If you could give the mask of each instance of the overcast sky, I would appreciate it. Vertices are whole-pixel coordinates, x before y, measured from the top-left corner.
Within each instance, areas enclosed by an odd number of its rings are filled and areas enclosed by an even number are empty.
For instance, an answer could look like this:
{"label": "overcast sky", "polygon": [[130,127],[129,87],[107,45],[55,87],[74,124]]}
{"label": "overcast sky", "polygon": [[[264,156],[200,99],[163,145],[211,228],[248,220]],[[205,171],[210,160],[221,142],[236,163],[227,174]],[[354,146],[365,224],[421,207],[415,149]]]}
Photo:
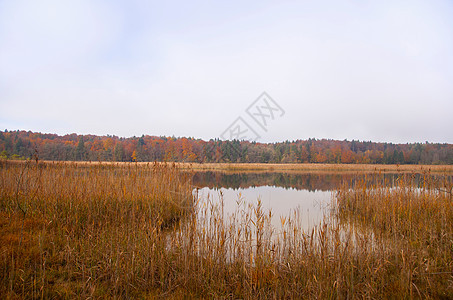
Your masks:
{"label": "overcast sky", "polygon": [[[61,134],[72,133],[129,136],[153,135],[188,136],[206,139],[219,137],[239,116],[255,131],[263,142],[316,138],[348,139],[396,142],[453,142],[453,1],[184,1],[40,0],[0,0],[0,130],[20,129]],[[285,113],[276,113],[263,130],[245,111],[265,90]]]}

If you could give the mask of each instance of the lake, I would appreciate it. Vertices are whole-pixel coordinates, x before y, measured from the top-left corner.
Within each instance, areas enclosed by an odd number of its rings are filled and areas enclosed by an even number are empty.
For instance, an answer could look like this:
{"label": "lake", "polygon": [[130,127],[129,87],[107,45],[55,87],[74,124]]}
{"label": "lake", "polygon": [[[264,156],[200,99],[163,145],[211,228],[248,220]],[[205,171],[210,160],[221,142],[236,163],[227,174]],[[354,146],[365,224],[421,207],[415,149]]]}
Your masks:
{"label": "lake", "polygon": [[[236,173],[204,171],[195,173],[193,177],[194,193],[201,205],[220,205],[223,201],[223,212],[226,217],[250,205],[256,205],[259,199],[265,213],[272,212],[272,225],[278,230],[281,226],[282,218],[296,214],[303,229],[308,232],[320,223],[327,214],[337,188],[347,182],[352,183],[362,180],[371,181],[372,174],[352,172],[327,173],[323,172],[296,172],[292,173],[264,172],[257,173],[249,172]],[[393,185],[400,175],[392,173],[380,174],[379,179],[387,185]]]}

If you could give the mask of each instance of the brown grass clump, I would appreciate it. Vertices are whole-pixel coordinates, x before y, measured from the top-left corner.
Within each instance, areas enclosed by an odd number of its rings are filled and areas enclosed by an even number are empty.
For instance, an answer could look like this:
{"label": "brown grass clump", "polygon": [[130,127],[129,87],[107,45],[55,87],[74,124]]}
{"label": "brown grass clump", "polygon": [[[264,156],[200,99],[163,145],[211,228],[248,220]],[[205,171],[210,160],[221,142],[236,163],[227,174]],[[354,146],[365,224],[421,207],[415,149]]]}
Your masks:
{"label": "brown grass clump", "polygon": [[385,249],[386,255],[380,259],[388,270],[387,287],[391,292],[404,297],[441,298],[453,298],[453,198],[451,193],[453,184],[452,176],[432,176],[426,173],[420,180],[413,174],[404,174],[392,188],[377,175],[359,181],[354,184],[346,186],[339,190],[336,199],[337,216],[340,222],[349,226],[360,228],[360,232],[367,232],[373,234],[373,248],[378,249]]}
{"label": "brown grass clump", "polygon": [[193,208],[192,192],[188,176],[183,175],[173,166],[150,164],[139,166],[132,164],[118,166],[112,165],[99,165],[87,166],[75,163],[19,163],[2,161],[0,167],[0,295],[23,298],[52,297],[64,298],[98,296],[133,296],[149,289],[155,282],[150,264],[160,258],[153,249],[166,246],[160,231],[177,223],[181,217],[191,212]]}
{"label": "brown grass clump", "polygon": [[194,203],[189,178],[174,166],[162,164],[77,164],[73,163],[43,164],[2,162],[0,172],[0,295],[4,298],[88,298],[156,298],[302,298],[306,299],[355,298],[453,298],[453,213],[451,191],[451,177],[428,177],[420,183],[413,183],[409,174],[391,188],[378,177],[352,181],[339,189],[332,204],[331,212],[322,223],[310,232],[304,232],[298,211],[281,220],[282,230],[278,231],[271,226],[272,212],[263,210],[259,199],[256,205],[247,205],[238,198],[236,213],[225,216],[222,204],[203,199]]}

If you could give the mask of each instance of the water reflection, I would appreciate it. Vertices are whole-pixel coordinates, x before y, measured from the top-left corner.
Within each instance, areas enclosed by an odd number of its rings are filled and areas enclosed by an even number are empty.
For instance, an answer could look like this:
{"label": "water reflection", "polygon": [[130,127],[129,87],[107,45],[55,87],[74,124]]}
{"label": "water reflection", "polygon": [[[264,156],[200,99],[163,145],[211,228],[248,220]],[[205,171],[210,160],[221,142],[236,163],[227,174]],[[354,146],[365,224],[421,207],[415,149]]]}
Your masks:
{"label": "water reflection", "polygon": [[314,226],[321,222],[332,195],[330,191],[315,191],[302,190],[272,186],[261,186],[257,187],[241,188],[236,189],[228,188],[212,188],[206,187],[196,190],[197,195],[202,204],[209,202],[220,204],[223,198],[223,209],[225,217],[241,210],[246,211],[249,205],[256,206],[259,198],[265,214],[272,213],[272,224],[274,228],[279,229],[281,225],[281,218],[297,212],[300,218],[301,225],[305,230],[309,230]]}
{"label": "water reflection", "polygon": [[[311,192],[324,191],[332,191],[340,188],[343,183],[347,182],[352,186],[357,182],[365,181],[369,185],[378,183],[385,186],[394,186],[401,176],[406,175],[399,173],[387,173],[377,174],[373,173],[341,172],[332,173],[318,172],[290,173],[268,172],[253,173],[247,172],[238,173],[222,172],[207,171],[203,172],[196,172],[193,176],[193,185],[199,188],[208,187],[212,189],[229,188],[237,190],[253,187],[266,186],[281,187],[287,189],[291,188],[299,190],[306,190]],[[410,175],[411,179],[411,184],[415,187],[420,187],[422,182],[432,181],[445,175],[427,175],[415,173]]]}
{"label": "water reflection", "polygon": [[[199,172],[194,175],[193,180],[193,184],[198,187],[221,188],[243,189],[253,187],[266,186],[270,186],[286,188],[294,188],[298,190],[319,191],[328,191],[334,189],[341,181],[344,177],[338,174],[309,174],[311,173],[301,174],[273,173],[233,173],[211,172]],[[348,177],[352,178],[352,174]]]}
{"label": "water reflection", "polygon": [[[201,204],[209,202],[220,204],[223,199],[224,211],[226,216],[232,214],[243,206],[251,204],[256,205],[259,198],[265,211],[271,210],[273,215],[272,223],[278,230],[281,217],[285,217],[297,210],[304,229],[308,231],[320,223],[328,211],[327,209],[333,197],[333,192],[346,182],[353,186],[358,182],[365,182],[368,187],[378,183],[382,186],[394,186],[403,174],[387,173],[380,174],[352,173],[326,173],[322,172],[288,173],[267,172],[253,173],[249,172],[236,173],[205,171],[195,173],[193,177],[193,185],[197,188],[194,190]],[[411,174],[411,186],[419,186],[425,175],[421,174]]]}
{"label": "water reflection", "polygon": [[193,175],[193,185],[197,187],[196,193],[201,205],[211,202],[217,204],[223,203],[225,216],[231,215],[239,210],[244,209],[249,205],[256,205],[259,198],[265,212],[272,211],[272,225],[278,230],[281,226],[281,219],[297,211],[302,227],[307,231],[321,222],[327,207],[332,198],[332,191],[345,180],[354,180],[355,175],[334,173],[325,174],[309,173],[278,173],[272,172],[250,173],[198,172]]}
{"label": "water reflection", "polygon": [[[193,175],[193,183],[195,187],[224,188],[241,189],[253,187],[266,186],[270,186],[286,188],[293,188],[299,190],[305,190],[313,192],[320,191],[331,191],[339,188],[344,181],[351,182],[364,179],[371,174],[343,173],[279,173],[273,172],[251,173],[236,173],[214,172],[209,171],[207,172],[198,172]],[[390,186],[398,178],[398,174],[391,173],[381,174],[381,179],[386,181]]]}

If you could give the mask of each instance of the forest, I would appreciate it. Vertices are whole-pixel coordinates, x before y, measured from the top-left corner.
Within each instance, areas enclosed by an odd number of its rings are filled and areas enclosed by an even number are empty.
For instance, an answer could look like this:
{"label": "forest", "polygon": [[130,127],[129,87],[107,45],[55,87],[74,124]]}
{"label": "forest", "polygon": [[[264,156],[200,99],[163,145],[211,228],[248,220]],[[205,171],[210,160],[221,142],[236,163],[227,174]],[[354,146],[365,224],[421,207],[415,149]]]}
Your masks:
{"label": "forest", "polygon": [[332,163],[355,164],[365,163],[370,164],[453,164],[453,145],[436,143],[413,143],[399,144],[365,141],[347,140],[315,139],[288,141],[273,143],[266,143],[232,140],[234,141],[224,141],[217,139],[206,141],[189,137],[171,137],[143,135],[139,137],[131,137],[127,138],[110,135],[104,136],[70,134],[61,136],[56,134],[40,133],[28,131],[6,131],[0,131],[0,157],[8,159],[17,159],[38,158],[44,160],[69,161],[158,161],[212,163],[228,162],[237,163]]}

